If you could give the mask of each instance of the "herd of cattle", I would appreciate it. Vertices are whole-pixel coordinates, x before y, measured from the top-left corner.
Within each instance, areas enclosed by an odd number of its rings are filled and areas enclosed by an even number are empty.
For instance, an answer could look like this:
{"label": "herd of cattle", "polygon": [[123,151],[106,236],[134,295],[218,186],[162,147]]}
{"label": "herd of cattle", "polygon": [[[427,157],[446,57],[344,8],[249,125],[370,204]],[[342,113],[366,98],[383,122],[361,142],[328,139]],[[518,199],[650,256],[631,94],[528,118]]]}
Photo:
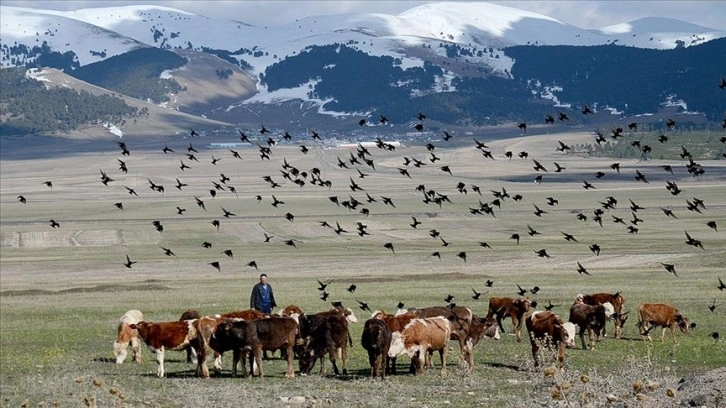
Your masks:
{"label": "herd of cattle", "polygon": [[[411,371],[419,375],[424,373],[424,368],[432,366],[432,353],[438,350],[441,361],[441,375],[445,375],[447,354],[450,339],[458,341],[463,362],[469,369],[473,369],[473,348],[483,338],[499,339],[503,319],[510,316],[517,341],[521,341],[521,327],[524,322],[529,334],[535,366],[539,366],[539,349],[543,347],[554,351],[553,357],[564,370],[565,347],[574,347],[577,330],[584,349],[593,349],[605,332],[606,321],[614,321],[614,337],[619,338],[629,313],[623,313],[624,298],[621,294],[598,293],[591,295],[578,295],[570,310],[567,323],[552,311],[537,311],[530,298],[491,297],[487,317],[476,317],[469,308],[458,306],[402,310],[393,315],[377,310],[365,323],[360,343],[368,351],[371,379],[396,373],[396,357],[404,353],[411,357]],[[353,345],[348,326],[358,321],[351,309],[338,307],[316,314],[306,314],[297,306],[291,305],[276,314],[267,316],[253,309],[212,316],[201,316],[194,310],[185,311],[179,321],[153,323],[145,321],[141,311],[130,310],[120,318],[114,349],[117,364],[123,363],[127,356],[127,348],[131,346],[134,362],[141,362],[140,351],[142,340],[156,356],[158,377],[165,377],[164,360],[165,350],[187,350],[187,362],[197,364],[195,376],[208,378],[207,355],[214,352],[214,373],[221,374],[221,355],[227,351],[233,352],[232,376],[236,376],[238,363],[242,363],[244,375],[263,375],[262,354],[279,350],[287,363],[286,377],[294,377],[293,360],[298,358],[300,374],[308,374],[320,359],[320,373],[324,374],[323,363],[326,357],[331,361],[334,374],[339,376],[338,359],[342,366],[342,373],[346,374],[347,347]],[[651,339],[649,333],[655,327],[663,327],[662,340],[668,327],[675,343],[675,328],[688,333],[688,321],[675,307],[665,304],[644,303],[638,307],[638,326],[641,337]],[[588,330],[589,342],[585,343],[584,332]],[[245,362],[248,358],[250,366],[248,371]]]}

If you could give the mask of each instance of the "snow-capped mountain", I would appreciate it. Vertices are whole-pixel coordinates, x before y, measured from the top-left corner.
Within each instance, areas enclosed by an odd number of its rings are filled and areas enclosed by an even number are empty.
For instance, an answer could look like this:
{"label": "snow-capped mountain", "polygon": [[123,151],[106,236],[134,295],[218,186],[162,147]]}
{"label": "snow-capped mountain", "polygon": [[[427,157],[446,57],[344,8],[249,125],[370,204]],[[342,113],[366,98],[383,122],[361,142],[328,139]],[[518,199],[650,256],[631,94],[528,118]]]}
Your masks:
{"label": "snow-capped mountain", "polygon": [[[500,49],[508,46],[529,44],[548,45],[596,45],[614,43],[629,46],[663,49],[675,48],[681,40],[686,47],[726,36],[724,32],[672,19],[654,18],[641,19],[595,30],[582,29],[541,14],[488,3],[453,3],[443,2],[417,6],[398,15],[364,14],[308,17],[286,25],[270,27],[256,27],[243,22],[206,17],[166,7],[145,5],[60,11],[2,6],[1,40],[3,45],[24,44],[31,47],[46,41],[52,50],[60,52],[75,51],[81,66],[145,45],[164,48],[200,49],[204,47],[232,51],[243,49],[263,52],[254,58],[244,58],[258,74],[275,61],[310,46],[338,43],[360,43],[359,48],[374,55],[397,55],[408,60],[408,64],[421,65],[420,59],[406,54],[406,48],[441,42],[469,46],[491,47]],[[7,53],[3,51],[0,61],[4,66],[13,65]]]}
{"label": "snow-capped mountain", "polygon": [[[585,75],[586,81],[598,76],[599,66],[579,66],[572,75],[549,74],[544,79],[522,53],[513,48],[520,46],[575,46],[576,50],[567,50],[565,60],[578,62],[577,49],[589,46],[624,46],[612,48],[626,53],[696,48],[726,36],[725,32],[672,19],[645,18],[598,29],[582,29],[541,14],[488,3],[461,3],[441,2],[417,6],[397,15],[379,14],[353,14],[307,17],[285,25],[268,27],[253,26],[244,22],[202,16],[167,7],[143,5],[60,11],[0,6],[0,62],[2,66],[49,66],[71,72],[144,48],[183,51],[187,62],[193,53],[213,54],[230,67],[215,67],[216,76],[247,75],[252,87],[235,101],[227,94],[220,105],[188,103],[167,105],[197,115],[216,115],[216,120],[235,121],[248,104],[279,105],[288,101],[301,100],[300,109],[336,116],[366,115],[371,111],[421,103],[424,109],[438,104],[429,98],[442,93],[463,93],[472,104],[495,103],[483,97],[516,98],[543,97],[542,89],[560,89],[559,95],[548,95],[561,101],[563,105],[588,103],[618,110],[639,105],[633,101],[618,101],[617,95],[585,97],[562,79]],[[655,106],[670,96],[687,100],[681,85],[662,84],[668,94],[654,93]],[[523,116],[514,104],[498,115]],[[176,68],[164,72],[164,78],[173,79],[183,74]],[[562,62],[546,59],[550,68],[568,70],[573,66],[557,66]],[[609,49],[589,57],[591,61],[613,54]],[[199,82],[199,72],[183,72],[187,76],[198,78],[188,83]],[[704,78],[716,69],[709,65],[705,69],[700,75]],[[481,115],[478,110],[466,108],[464,115]],[[689,64],[692,59],[675,58],[678,63]],[[450,112],[443,112],[439,120],[449,120]],[[693,73],[693,67],[685,66],[680,71]],[[183,100],[182,95],[171,95],[170,100]],[[625,75],[616,75],[608,81],[616,81]],[[83,73],[88,81],[96,74]]]}

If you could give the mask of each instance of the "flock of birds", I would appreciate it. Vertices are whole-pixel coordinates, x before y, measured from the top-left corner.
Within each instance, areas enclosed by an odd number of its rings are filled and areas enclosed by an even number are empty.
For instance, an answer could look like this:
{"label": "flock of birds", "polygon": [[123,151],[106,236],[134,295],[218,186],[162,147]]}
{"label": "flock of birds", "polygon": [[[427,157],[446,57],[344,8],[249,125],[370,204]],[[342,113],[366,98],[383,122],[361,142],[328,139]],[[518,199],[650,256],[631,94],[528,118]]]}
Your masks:
{"label": "flock of birds", "polygon": [[[325,194],[329,204],[360,214],[363,220],[357,222],[353,231],[337,222],[319,221],[320,227],[328,229],[337,236],[349,236],[354,233],[363,238],[372,234],[364,219],[374,213],[376,205],[396,208],[394,197],[375,194],[375,186],[367,185],[365,179],[378,170],[372,149],[360,144],[326,168],[301,169],[291,164],[286,157],[282,158],[279,174],[263,176],[271,192],[255,194],[252,198],[259,203],[269,200],[272,207],[279,209],[285,206],[284,196],[270,193],[291,185],[299,188],[315,186],[331,191],[333,181],[325,177],[325,170],[348,172],[348,196]],[[491,199],[484,199],[486,193],[480,186],[460,181],[452,183],[452,191],[438,191],[421,183],[412,183],[413,190],[419,194],[424,204],[441,209],[452,203],[451,194],[467,197],[469,191],[476,195],[477,203],[468,207],[471,216],[490,216],[495,218],[507,200],[519,203],[525,199],[521,194],[512,194],[504,188],[490,189]],[[639,212],[645,208],[628,198],[629,220],[614,211],[622,201],[608,195],[591,213],[579,212],[576,216],[577,222],[595,222],[601,227],[607,221],[623,226],[628,234],[637,234],[644,221]],[[414,171],[426,166],[454,178],[455,163],[443,164],[438,153],[442,146],[428,143],[426,147],[428,157],[404,157],[400,165],[385,170],[412,182],[417,175]],[[506,151],[495,159],[493,150],[474,138],[474,147],[485,160],[517,160],[531,160],[535,176],[532,181],[541,184],[545,175],[566,172],[566,167],[554,161],[554,169],[523,152]],[[261,161],[272,161],[278,143],[295,143],[287,130],[278,137],[262,124],[255,135],[238,129],[239,139],[256,147]],[[178,157],[179,174],[172,188],[182,192],[189,186],[183,180],[186,175],[200,167],[202,156],[190,140],[185,152],[178,152],[165,144],[160,154]],[[212,180],[207,190],[209,197],[194,195],[189,198],[190,205],[199,207],[204,214],[209,213],[208,202],[226,191],[239,197],[239,192],[233,185],[230,177],[220,172],[218,180]],[[638,148],[646,159],[652,148],[637,141],[638,123],[629,123],[627,132],[622,128],[613,128],[609,137],[596,131],[595,143],[630,141],[631,145]],[[99,182],[108,188],[130,179],[124,177],[129,171],[131,150],[124,141],[117,141],[121,156],[115,159],[121,177],[100,169]],[[701,177],[706,172],[685,146],[681,146],[681,157],[685,162],[685,170],[693,177]],[[311,129],[309,137],[299,141],[299,154],[306,155],[313,149],[320,149],[323,140],[318,132]],[[683,196],[684,190],[677,185],[673,165],[662,165],[663,171],[673,175],[674,180],[667,180],[665,187],[667,194],[674,197]],[[534,217],[542,217],[549,213],[546,208],[555,207],[560,203],[553,195],[543,204],[532,203]],[[232,219],[238,215],[220,205],[221,214],[210,216],[210,224],[218,231],[224,220]],[[702,214],[708,209],[704,200],[693,197],[684,200],[687,211]],[[518,244],[525,234],[532,238],[542,233],[528,223],[526,231],[512,233],[508,239]],[[229,149],[229,157],[216,157],[213,151],[210,160],[211,166],[217,166],[221,160],[242,160],[239,150]],[[431,227],[427,233],[443,248],[451,247],[443,232]],[[690,232],[684,231],[685,244],[706,252],[706,246]],[[657,139],[662,145],[669,142],[668,132],[675,132],[676,122],[669,118],[664,133]],[[139,197],[138,186],[123,185],[118,196]],[[426,115],[419,113],[415,121],[407,125],[420,132],[424,132]],[[607,176],[609,171],[620,174],[620,163],[611,163],[609,170],[596,172],[593,177],[598,180]],[[545,124],[570,121],[566,113],[558,112],[556,116],[546,115]],[[148,177],[148,188],[155,193],[165,194],[165,185]],[[375,142],[376,148],[388,152],[395,151],[396,145],[378,138]],[[409,226],[412,230],[424,229],[425,222],[412,214]],[[574,149],[559,140],[554,149],[565,156]],[[321,300],[327,302],[330,296],[326,284],[318,280]],[[650,183],[646,174],[636,168],[633,182]],[[660,207],[665,217],[679,219],[672,206]],[[675,264],[660,262],[665,271],[679,277]],[[574,269],[579,275],[590,275],[590,271],[578,260]],[[560,231],[562,238],[569,242],[578,243],[581,239],[565,231]],[[126,253],[123,266],[131,270],[138,262]],[[538,294],[539,286],[528,290],[518,285],[518,295]],[[384,250],[396,255],[396,242],[390,241],[382,245]],[[160,246],[161,256],[176,257],[174,249]],[[162,235],[165,227],[161,220],[153,220],[152,227]],[[597,257],[602,249],[598,243],[590,243],[587,248]],[[544,248],[533,251],[536,256],[549,259],[553,256]],[[207,263],[221,273],[223,262],[216,258]],[[582,188],[586,191],[598,189],[592,182],[582,179]],[[189,209],[176,205],[172,214],[183,217]],[[297,248],[301,240],[282,238],[285,245]],[[444,145],[456,136],[444,130],[441,139]],[[718,223],[714,219],[706,222],[706,227],[718,233]],[[467,251],[455,251],[455,257],[467,263]],[[59,219],[49,219],[50,228],[62,228]],[[289,211],[282,216],[291,224],[297,217]],[[216,254],[234,258],[233,249],[226,249]],[[191,141],[203,138],[192,128],[189,133]],[[388,117],[380,114],[378,122],[382,125],[391,124]],[[264,232],[263,243],[269,243],[277,237]],[[113,203],[120,212],[125,210],[123,199]],[[440,249],[427,254],[440,260],[443,254]],[[23,194],[16,199],[23,204],[33,201]],[[210,251],[214,243],[205,240],[199,244]],[[594,113],[588,105],[580,109],[583,115]],[[476,300],[484,293],[473,288],[472,298]],[[245,266],[258,269],[257,260],[250,260]],[[454,297],[450,294],[442,300],[453,306]],[[483,249],[492,249],[491,244],[481,241],[478,245]],[[366,303],[356,299],[362,310],[371,310]],[[367,117],[357,122],[360,127],[369,126]],[[518,123],[517,128],[526,133],[527,123]],[[723,291],[726,287],[719,276],[718,290]],[[43,182],[52,191],[54,179]],[[353,295],[357,286],[353,284],[346,289]],[[713,313],[717,307],[715,299],[710,309]],[[492,287],[494,281],[488,280],[485,286]],[[726,145],[726,136],[719,139]],[[548,308],[556,307],[550,302]]]}

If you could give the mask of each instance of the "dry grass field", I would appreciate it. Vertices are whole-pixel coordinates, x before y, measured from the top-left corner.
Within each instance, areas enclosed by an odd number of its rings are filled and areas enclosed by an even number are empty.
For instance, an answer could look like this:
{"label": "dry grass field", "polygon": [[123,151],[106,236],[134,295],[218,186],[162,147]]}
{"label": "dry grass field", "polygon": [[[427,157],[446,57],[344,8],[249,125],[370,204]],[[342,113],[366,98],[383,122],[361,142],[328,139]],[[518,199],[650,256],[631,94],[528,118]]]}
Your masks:
{"label": "dry grass field", "polygon": [[[725,345],[709,336],[714,331],[726,336],[726,292],[718,290],[718,278],[726,280],[726,161],[694,158],[707,172],[698,178],[687,173],[684,159],[639,161],[631,159],[597,158],[557,151],[558,140],[570,146],[593,142],[589,131],[490,141],[479,135],[495,159],[485,158],[469,136],[455,136],[460,143],[435,142],[436,163],[423,145],[388,150],[368,148],[375,167],[348,162],[356,149],[322,149],[308,142],[309,154],[300,153],[299,143],[273,146],[271,160],[262,160],[256,148],[239,149],[240,159],[227,150],[209,150],[203,138],[146,141],[142,150],[127,140],[130,155],[124,157],[111,139],[108,151],[0,162],[0,406],[241,406],[610,406],[670,406],[694,400],[724,406]],[[419,378],[403,373],[380,382],[368,380],[367,358],[358,340],[369,313],[358,309],[357,299],[392,313],[400,301],[408,307],[443,305],[446,296],[484,316],[489,296],[516,296],[517,286],[541,289],[531,296],[542,308],[550,302],[565,320],[577,293],[622,291],[630,317],[621,340],[606,338],[592,351],[568,349],[565,374],[534,370],[528,340],[516,343],[508,320],[502,340],[481,342],[475,350],[475,369],[470,373],[460,369],[457,345],[449,356],[450,374],[441,379],[436,369]],[[117,319],[129,309],[140,309],[149,321],[175,320],[189,307],[208,315],[248,308],[249,292],[263,270],[268,274],[279,305],[296,304],[311,312],[326,310],[334,300],[356,309],[359,322],[350,326],[354,341],[344,377],[312,375],[285,380],[283,360],[265,361],[267,378],[231,378],[227,355],[222,378],[197,379],[181,352],[167,352],[166,379],[155,378],[156,364],[146,349],[141,364],[114,365],[112,349]],[[689,335],[676,334],[677,342],[643,342],[638,336],[636,308],[642,302],[666,302],[677,306],[696,326]],[[308,174],[302,187],[283,177],[284,163]],[[618,203],[604,211],[601,227],[592,218],[610,196]],[[419,186],[451,201],[424,203]],[[328,301],[321,301],[316,280],[331,281]],[[317,168],[331,188],[312,184],[311,170]],[[682,192],[676,196],[666,189],[666,181],[675,181]],[[703,244],[703,249],[685,244],[686,232]],[[706,204],[696,212],[686,208],[696,197]],[[494,214],[473,214],[483,203],[492,206]],[[421,160],[426,166],[403,165],[405,158]],[[361,202],[353,211],[342,204],[353,198]],[[492,191],[510,194],[495,205]],[[187,156],[190,141],[197,150],[195,162]],[[635,181],[636,169],[646,175],[649,183]],[[359,236],[356,223],[366,224],[368,235]],[[674,264],[678,275],[667,272],[662,264]],[[150,182],[164,186],[164,193],[150,189]],[[533,158],[549,171],[534,171]],[[602,247],[598,256],[588,248],[593,243]],[[576,272],[578,260],[591,275]],[[473,289],[486,293],[478,300],[472,299]],[[120,172],[118,159],[124,161],[129,172]],[[573,234],[577,242],[565,241],[563,233]],[[102,171],[114,180],[102,185]],[[365,190],[350,191],[351,180]],[[677,218],[667,217],[662,209],[671,209]],[[274,208],[272,195],[285,203]],[[161,247],[171,249],[176,255],[167,257]],[[164,226],[161,233],[152,225],[153,220]],[[630,200],[643,208],[633,213]],[[273,189],[263,176],[281,185]],[[553,161],[566,168],[557,174]],[[125,268],[126,256],[137,263]],[[673,175],[660,167],[672,164]],[[535,205],[547,213],[535,216]],[[336,222],[347,232],[335,233]],[[596,188],[583,189],[583,179]],[[422,223],[412,229],[412,216]],[[549,259],[535,253],[545,248]],[[609,167],[619,161],[620,173]],[[161,152],[165,144],[175,152]],[[345,289],[356,283],[354,294]],[[528,235],[528,226],[540,233]],[[461,181],[467,194],[456,188]],[[181,161],[192,168],[180,170]],[[395,207],[382,202],[390,197]],[[718,230],[706,225],[715,220]],[[177,180],[188,185],[176,189]],[[532,181],[542,174],[541,185]],[[392,243],[395,253],[383,246]]]}

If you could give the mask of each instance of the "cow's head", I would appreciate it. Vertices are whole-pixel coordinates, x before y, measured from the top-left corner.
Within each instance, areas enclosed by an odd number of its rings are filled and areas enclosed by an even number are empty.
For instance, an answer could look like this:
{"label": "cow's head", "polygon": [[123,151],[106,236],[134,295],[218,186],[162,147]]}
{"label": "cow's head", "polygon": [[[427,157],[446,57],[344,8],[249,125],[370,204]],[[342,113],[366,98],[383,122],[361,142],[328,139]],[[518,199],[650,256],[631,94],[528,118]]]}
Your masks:
{"label": "cow's head", "polygon": [[356,323],[358,320],[353,311],[351,308],[345,308],[344,311],[345,316],[347,321],[350,323]]}
{"label": "cow's head", "polygon": [[500,333],[498,325],[496,319],[492,318],[481,318],[480,321],[486,328],[484,332],[484,337],[491,338],[496,340],[500,340]]}
{"label": "cow's head", "polygon": [[575,342],[576,330],[576,326],[570,322],[566,322],[562,324],[563,336],[563,340],[567,348],[575,348],[576,346]]}
{"label": "cow's head", "polygon": [[388,351],[388,356],[392,358],[396,357],[405,351],[404,338],[400,332],[393,332],[392,337],[391,344]]}
{"label": "cow's head", "polygon": [[306,375],[310,373],[314,366],[317,358],[314,351],[306,346],[303,346],[301,350],[298,353],[300,373]]}
{"label": "cow's head", "polygon": [[676,322],[678,327],[684,334],[688,334],[689,327],[688,322],[689,322],[687,318],[683,317],[681,314],[677,314],[675,317]]}
{"label": "cow's head", "polygon": [[113,347],[114,349],[114,353],[116,357],[116,364],[122,364],[125,360],[127,356],[127,347],[129,344],[129,342],[122,342],[114,341]]}

